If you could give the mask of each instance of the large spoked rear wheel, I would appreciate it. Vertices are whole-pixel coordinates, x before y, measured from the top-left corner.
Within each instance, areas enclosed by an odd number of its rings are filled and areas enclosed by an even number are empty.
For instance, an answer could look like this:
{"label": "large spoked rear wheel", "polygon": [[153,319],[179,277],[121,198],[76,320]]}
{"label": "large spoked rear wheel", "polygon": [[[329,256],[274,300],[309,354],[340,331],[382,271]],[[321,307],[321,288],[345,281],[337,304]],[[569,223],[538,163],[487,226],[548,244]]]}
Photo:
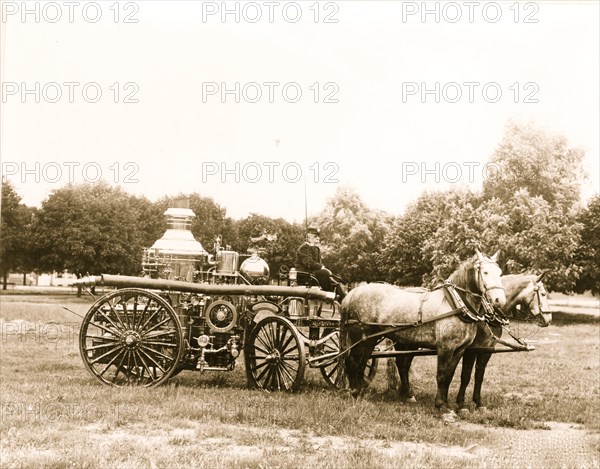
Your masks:
{"label": "large spoked rear wheel", "polygon": [[303,379],[306,364],[304,344],[296,327],[287,319],[277,316],[269,316],[258,322],[251,331],[248,339],[246,354],[248,377],[250,385],[268,391],[294,391],[298,389]]}
{"label": "large spoked rear wheel", "polygon": [[[343,358],[334,361],[320,368],[323,377],[330,386],[337,389],[345,389],[348,385],[348,381],[342,364]],[[378,359],[374,358],[368,358],[364,372],[364,379],[367,386],[372,382],[376,375],[378,366]],[[340,351],[340,340],[339,331],[335,331],[327,341],[323,345],[323,354],[327,354]]]}
{"label": "large spoked rear wheel", "polygon": [[84,317],[80,331],[80,352],[84,363],[92,376],[102,383],[113,386],[137,386],[150,387],[159,385],[171,377],[177,370],[179,361],[184,351],[184,343],[180,321],[171,306],[162,298],[156,294],[142,289],[127,288],[105,295],[96,302]]}

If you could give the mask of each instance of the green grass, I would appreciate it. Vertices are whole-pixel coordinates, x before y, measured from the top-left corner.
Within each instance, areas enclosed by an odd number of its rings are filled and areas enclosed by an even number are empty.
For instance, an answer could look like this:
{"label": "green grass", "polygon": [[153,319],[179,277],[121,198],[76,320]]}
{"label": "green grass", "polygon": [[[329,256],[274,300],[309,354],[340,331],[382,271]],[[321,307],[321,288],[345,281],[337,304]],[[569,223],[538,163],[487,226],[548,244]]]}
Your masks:
{"label": "green grass", "polygon": [[[306,467],[338,468],[355,467],[598,467],[600,443],[600,330],[597,318],[555,315],[555,325],[538,331],[535,352],[499,354],[490,359],[482,393],[488,412],[472,412],[455,425],[445,425],[434,410],[435,382],[435,357],[416,357],[414,363],[413,386],[418,402],[412,405],[401,404],[394,392],[388,391],[383,364],[372,386],[358,400],[328,388],[317,370],[309,370],[305,385],[296,394],[270,393],[247,389],[241,360],[233,372],[199,374],[185,371],[162,387],[147,389],[108,388],[97,383],[85,370],[78,351],[78,317],[62,309],[63,305],[82,315],[92,302],[70,296],[53,298],[0,296],[2,336],[0,363],[0,452],[0,467],[36,467],[218,467],[279,468]],[[458,387],[458,370],[450,393],[453,400]]]}

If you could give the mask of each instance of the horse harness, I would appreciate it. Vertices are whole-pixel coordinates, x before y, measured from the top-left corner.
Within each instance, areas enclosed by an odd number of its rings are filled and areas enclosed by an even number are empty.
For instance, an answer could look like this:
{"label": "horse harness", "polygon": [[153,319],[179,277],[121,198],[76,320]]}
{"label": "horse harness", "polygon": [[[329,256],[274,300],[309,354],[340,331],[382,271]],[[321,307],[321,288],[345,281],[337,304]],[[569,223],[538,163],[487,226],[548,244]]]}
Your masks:
{"label": "horse harness", "polygon": [[[355,343],[340,354],[340,356],[345,354],[362,342],[413,327],[418,327],[446,318],[459,315],[460,319],[468,323],[485,321],[485,315],[479,315],[463,301],[457,290],[463,291],[479,297],[485,302],[483,296],[461,288],[448,281],[430,290],[423,293],[420,299],[418,315],[418,320],[412,323],[391,323],[387,324],[364,322],[359,319],[349,319],[345,321],[345,325],[352,324],[358,324],[363,330],[363,338]],[[428,298],[430,293],[439,289],[443,289],[446,300],[453,308],[452,310],[438,315],[428,319],[423,320],[423,307]],[[388,326],[387,328],[367,336],[364,332],[364,328],[370,326]]]}
{"label": "horse harness", "polygon": [[[524,350],[528,351],[536,349],[535,348],[516,336],[509,327],[509,319],[499,308],[493,307],[484,299],[482,306],[486,309],[485,316],[486,318],[485,323],[488,333],[492,336],[494,340],[501,344],[516,350]],[[532,313],[533,309],[531,305],[537,298],[540,314],[549,311],[543,311],[542,306],[543,304],[541,296],[540,285],[536,284],[534,287],[534,294],[528,305],[527,316],[521,320],[526,321],[535,320],[537,316]],[[507,331],[516,344],[510,343],[496,336],[489,325],[496,325]]]}

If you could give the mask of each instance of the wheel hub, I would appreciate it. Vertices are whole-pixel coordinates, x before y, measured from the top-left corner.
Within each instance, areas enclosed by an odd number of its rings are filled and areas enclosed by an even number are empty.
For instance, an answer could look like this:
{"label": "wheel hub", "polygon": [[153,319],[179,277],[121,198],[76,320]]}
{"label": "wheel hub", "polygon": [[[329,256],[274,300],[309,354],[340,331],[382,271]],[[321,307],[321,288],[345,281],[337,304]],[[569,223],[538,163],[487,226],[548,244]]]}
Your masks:
{"label": "wheel hub", "polygon": [[141,336],[135,331],[126,331],[123,335],[121,341],[124,346],[130,349],[135,349],[139,348],[141,341]]}
{"label": "wheel hub", "polygon": [[277,350],[275,350],[273,351],[265,357],[266,362],[271,363],[275,363],[279,361],[281,356],[279,351]]}

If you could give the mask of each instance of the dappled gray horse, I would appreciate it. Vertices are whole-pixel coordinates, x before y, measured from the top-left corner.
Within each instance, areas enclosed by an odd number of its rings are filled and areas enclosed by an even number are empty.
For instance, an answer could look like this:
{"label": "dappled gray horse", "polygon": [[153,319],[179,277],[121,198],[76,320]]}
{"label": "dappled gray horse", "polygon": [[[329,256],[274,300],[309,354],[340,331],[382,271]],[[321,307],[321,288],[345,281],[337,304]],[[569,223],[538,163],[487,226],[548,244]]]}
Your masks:
{"label": "dappled gray horse", "polygon": [[437,408],[444,410],[448,407],[448,389],[457,366],[465,350],[474,341],[477,330],[477,323],[460,313],[465,310],[456,307],[450,289],[458,294],[470,311],[477,315],[483,295],[495,306],[502,307],[506,301],[501,280],[501,270],[496,263],[497,253],[489,259],[477,250],[476,255],[461,264],[448,280],[453,287],[440,287],[424,293],[411,292],[388,284],[366,284],[353,289],[341,304],[341,334],[347,354],[345,361],[345,367],[350,387],[355,395],[365,388],[364,368],[376,344],[384,336],[397,343],[397,349],[412,349],[423,347],[437,350],[437,392],[435,403]]}
{"label": "dappled gray horse", "polygon": [[[539,327],[547,327],[552,319],[545,288],[541,281],[545,273],[538,275],[521,274],[503,276],[502,281],[506,296],[506,303],[502,310],[506,317],[521,320],[530,320],[535,321]],[[472,374],[473,367],[475,364],[475,377],[473,393],[473,401],[478,408],[482,407],[481,400],[481,389],[486,367],[492,355],[491,349],[498,343],[503,331],[503,324],[497,321],[479,323],[476,336],[470,348],[465,351],[462,362],[461,383],[457,397],[457,404],[460,410],[465,408],[465,393]],[[491,350],[483,350],[487,347]]]}

